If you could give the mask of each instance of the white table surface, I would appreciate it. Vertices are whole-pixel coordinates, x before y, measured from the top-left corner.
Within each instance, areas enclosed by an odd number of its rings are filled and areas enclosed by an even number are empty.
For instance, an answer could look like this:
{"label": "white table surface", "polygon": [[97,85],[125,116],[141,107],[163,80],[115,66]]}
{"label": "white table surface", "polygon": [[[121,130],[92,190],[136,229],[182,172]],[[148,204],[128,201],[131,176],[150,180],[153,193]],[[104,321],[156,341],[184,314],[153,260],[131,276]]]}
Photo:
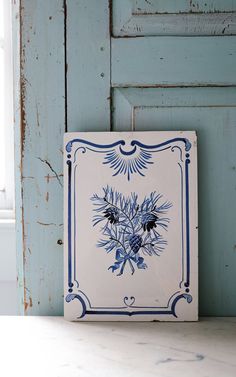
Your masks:
{"label": "white table surface", "polygon": [[236,318],[205,318],[197,323],[107,323],[96,322],[70,323],[59,317],[2,317],[0,319],[0,376],[5,377],[23,376],[44,377],[107,377],[146,377],[150,376],[163,377],[236,377]]}

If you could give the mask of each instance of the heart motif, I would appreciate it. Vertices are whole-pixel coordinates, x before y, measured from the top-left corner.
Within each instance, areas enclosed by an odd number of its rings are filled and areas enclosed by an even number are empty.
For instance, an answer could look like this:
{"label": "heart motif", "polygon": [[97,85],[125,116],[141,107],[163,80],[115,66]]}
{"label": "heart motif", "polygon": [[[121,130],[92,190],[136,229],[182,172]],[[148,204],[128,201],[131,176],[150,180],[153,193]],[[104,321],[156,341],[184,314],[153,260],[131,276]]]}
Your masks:
{"label": "heart motif", "polygon": [[135,297],[131,296],[129,297],[125,296],[124,298],[124,302],[127,307],[131,307],[133,305],[135,301]]}

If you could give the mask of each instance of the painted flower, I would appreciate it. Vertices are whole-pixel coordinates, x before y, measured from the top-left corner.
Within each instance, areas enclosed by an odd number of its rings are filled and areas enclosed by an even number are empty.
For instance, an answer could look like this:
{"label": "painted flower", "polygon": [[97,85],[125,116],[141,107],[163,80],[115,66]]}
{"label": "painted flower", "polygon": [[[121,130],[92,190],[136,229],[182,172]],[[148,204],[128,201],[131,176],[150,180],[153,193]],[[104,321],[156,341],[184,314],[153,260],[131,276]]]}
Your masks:
{"label": "painted flower", "polygon": [[104,217],[106,217],[111,224],[116,224],[119,220],[119,210],[117,208],[113,207],[108,207],[104,212]]}
{"label": "painted flower", "polygon": [[141,220],[142,226],[144,231],[146,231],[147,230],[148,232],[155,227],[156,227],[156,222],[158,219],[158,217],[152,213],[146,213],[142,215]]}
{"label": "painted flower", "polygon": [[161,231],[163,229],[167,230],[169,221],[168,217],[164,216],[172,205],[170,202],[160,202],[162,195],[152,191],[148,196],[145,196],[142,202],[138,203],[138,196],[134,191],[128,197],[109,186],[103,187],[103,193],[100,197],[96,192],[91,198],[95,207],[94,210],[96,213],[93,217],[93,227],[102,222],[106,223],[100,229],[102,236],[96,246],[103,248],[108,253],[113,253],[114,257],[113,264],[107,268],[118,276],[123,275],[124,271],[129,270],[133,276],[136,269],[145,270],[149,266],[145,263],[146,256],[150,256],[154,255],[159,256],[165,248],[167,241],[162,238]]}

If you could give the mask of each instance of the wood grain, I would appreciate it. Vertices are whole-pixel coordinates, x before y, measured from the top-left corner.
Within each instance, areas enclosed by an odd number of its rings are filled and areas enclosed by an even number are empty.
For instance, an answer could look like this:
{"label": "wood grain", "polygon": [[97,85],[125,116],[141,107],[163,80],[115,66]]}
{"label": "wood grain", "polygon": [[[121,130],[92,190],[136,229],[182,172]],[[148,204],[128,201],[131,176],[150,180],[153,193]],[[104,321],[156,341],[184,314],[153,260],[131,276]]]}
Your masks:
{"label": "wood grain", "polygon": [[54,1],[46,2],[42,5],[39,1],[22,0],[20,11],[21,30],[20,53],[21,57],[20,76],[21,95],[20,102],[21,107],[20,164],[20,178],[17,173],[17,185],[20,185],[21,197],[17,196],[17,219],[19,231],[18,236],[18,265],[21,270],[18,276],[20,286],[24,285],[24,293],[21,288],[21,311],[25,314],[62,314],[63,302],[63,248],[57,241],[63,238],[62,204],[63,200],[62,151],[63,134],[65,130],[64,65],[64,16],[63,1]]}

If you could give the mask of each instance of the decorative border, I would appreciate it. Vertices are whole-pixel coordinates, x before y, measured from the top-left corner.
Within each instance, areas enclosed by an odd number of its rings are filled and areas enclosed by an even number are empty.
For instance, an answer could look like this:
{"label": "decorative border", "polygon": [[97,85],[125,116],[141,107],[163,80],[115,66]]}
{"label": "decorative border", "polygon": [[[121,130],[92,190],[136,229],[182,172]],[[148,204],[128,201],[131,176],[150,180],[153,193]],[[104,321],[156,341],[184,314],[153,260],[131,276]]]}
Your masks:
{"label": "decorative border", "polygon": [[[162,143],[154,145],[146,145],[137,140],[131,140],[130,146],[133,148],[127,152],[122,148],[127,144],[123,139],[110,144],[98,144],[82,139],[74,139],[68,142],[65,147],[67,153],[68,195],[67,199],[68,211],[68,222],[67,226],[68,240],[68,293],[64,299],[68,303],[76,299],[80,302],[82,310],[81,314],[76,319],[82,318],[86,315],[119,315],[123,316],[146,315],[172,315],[177,318],[176,311],[176,305],[179,300],[183,298],[189,303],[193,302],[190,293],[190,239],[189,212],[189,171],[191,143],[185,138],[173,138]],[[74,198],[74,210],[72,207],[72,195],[73,189],[75,194],[75,188],[72,184],[73,179],[75,185],[76,159],[76,155],[79,150],[84,154],[88,150],[97,153],[105,153],[105,159],[104,164],[109,164],[111,168],[115,170],[114,176],[121,173],[126,174],[129,181],[132,174],[136,173],[145,176],[140,170],[147,169],[147,164],[154,162],[142,160],[145,154],[142,154],[142,159],[141,164],[138,159],[138,165],[133,163],[128,166],[124,161],[120,160],[115,157],[115,161],[111,161],[110,157],[116,149],[116,156],[120,155],[131,156],[137,152],[137,148],[145,152],[149,160],[151,157],[151,153],[158,152],[169,149],[173,152],[177,149],[179,150],[179,160],[178,165],[180,169],[181,189],[181,208],[182,230],[182,279],[179,284],[180,289],[171,296],[166,307],[142,307],[134,305],[135,301],[135,297],[124,297],[124,306],[120,307],[93,307],[89,299],[84,292],[79,289],[79,283],[76,277],[76,243],[75,230],[73,233],[71,221],[73,216],[74,225],[73,229],[75,229],[75,195]],[[73,144],[80,144],[74,151],[72,156]],[[186,236],[186,246],[184,251],[184,228]],[[184,202],[185,204],[185,225],[183,221],[184,213]],[[185,151],[185,159],[183,159],[183,146]],[[74,254],[72,258],[72,246],[74,250]],[[71,174],[74,173],[74,178]]]}

